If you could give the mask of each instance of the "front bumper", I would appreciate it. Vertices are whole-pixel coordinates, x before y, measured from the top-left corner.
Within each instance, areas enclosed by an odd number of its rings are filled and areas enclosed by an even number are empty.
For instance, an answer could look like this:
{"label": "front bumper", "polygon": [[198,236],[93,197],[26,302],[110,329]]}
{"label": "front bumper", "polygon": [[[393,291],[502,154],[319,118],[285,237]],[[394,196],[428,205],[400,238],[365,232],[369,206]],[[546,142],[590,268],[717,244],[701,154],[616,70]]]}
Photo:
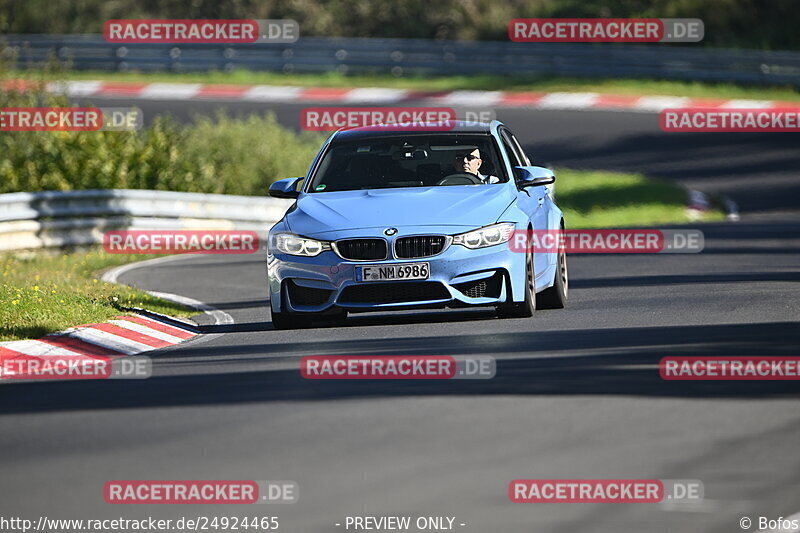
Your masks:
{"label": "front bumper", "polygon": [[[340,258],[334,251],[325,251],[315,257],[301,257],[278,253],[268,255],[268,276],[272,309],[277,312],[321,312],[335,308],[357,311],[408,308],[478,306],[494,305],[512,301],[517,294],[520,301],[523,297],[525,255],[512,252],[506,243],[481,249],[471,250],[459,245],[451,245],[438,255],[415,259],[389,259],[381,261],[351,261]],[[356,278],[356,268],[367,265],[412,263],[427,262],[430,266],[430,278],[424,281],[406,280],[401,281],[359,282]]]}

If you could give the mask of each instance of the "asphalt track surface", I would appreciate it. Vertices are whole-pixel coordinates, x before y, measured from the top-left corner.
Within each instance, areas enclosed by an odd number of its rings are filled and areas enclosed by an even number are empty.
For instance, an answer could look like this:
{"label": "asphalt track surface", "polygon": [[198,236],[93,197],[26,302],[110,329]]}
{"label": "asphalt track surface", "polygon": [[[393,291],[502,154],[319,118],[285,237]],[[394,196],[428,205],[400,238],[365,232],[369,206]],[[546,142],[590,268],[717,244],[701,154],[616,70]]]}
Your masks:
{"label": "asphalt track surface", "polygon": [[[268,319],[264,256],[196,256],[131,271],[121,278],[126,284],[195,298],[230,313],[236,324],[204,327],[215,335],[155,353],[155,376],[147,381],[7,383],[0,387],[0,516],[71,518],[214,516],[280,516],[281,532],[339,532],[347,515],[455,516],[456,530],[473,532],[735,532],[743,516],[772,518],[800,512],[800,414],[797,385],[787,382],[664,382],[655,365],[665,355],[799,355],[800,327],[800,152],[797,134],[661,134],[655,114],[590,111],[499,110],[497,117],[509,124],[537,161],[573,167],[633,170],[678,181],[707,192],[726,193],[739,203],[743,221],[695,226],[705,231],[706,250],[698,255],[570,255],[571,297],[567,310],[537,311],[533,319],[498,320],[487,310],[416,312],[358,315],[339,325],[296,331],[274,331]],[[103,503],[102,484],[111,479],[288,479],[299,483],[299,502],[291,505],[227,506],[114,506]],[[498,359],[497,377],[487,381],[308,381],[298,375],[298,357],[313,354],[384,355],[492,355]],[[702,480],[706,499],[702,504],[511,504],[505,494],[509,481],[520,478],[545,479],[645,478]],[[193,112],[211,113],[218,103],[136,102],[149,116],[166,110],[187,121]],[[296,127],[299,104],[224,104],[233,113],[274,109],[282,123]]]}

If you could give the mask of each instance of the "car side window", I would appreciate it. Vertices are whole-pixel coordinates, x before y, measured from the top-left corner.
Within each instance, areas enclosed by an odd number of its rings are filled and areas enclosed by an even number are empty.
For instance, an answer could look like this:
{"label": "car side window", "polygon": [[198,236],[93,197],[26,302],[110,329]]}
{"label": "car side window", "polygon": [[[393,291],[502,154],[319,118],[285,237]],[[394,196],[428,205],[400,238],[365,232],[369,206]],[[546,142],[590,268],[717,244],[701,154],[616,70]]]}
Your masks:
{"label": "car side window", "polygon": [[516,137],[510,130],[506,130],[507,133],[513,145],[516,149],[522,161],[523,166],[530,166],[531,164],[530,160],[527,155],[522,148]]}
{"label": "car side window", "polygon": [[513,147],[513,146],[509,141],[506,132],[502,130],[501,134],[501,138],[503,147],[511,163],[512,168],[516,166],[524,166],[520,159],[519,155]]}

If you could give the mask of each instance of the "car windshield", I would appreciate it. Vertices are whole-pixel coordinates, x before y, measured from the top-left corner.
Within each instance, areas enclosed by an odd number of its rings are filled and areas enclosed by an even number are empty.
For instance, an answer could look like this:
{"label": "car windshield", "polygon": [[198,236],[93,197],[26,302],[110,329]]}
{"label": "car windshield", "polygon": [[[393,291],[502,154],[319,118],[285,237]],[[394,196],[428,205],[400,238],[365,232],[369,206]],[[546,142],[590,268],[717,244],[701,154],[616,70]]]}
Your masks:
{"label": "car windshield", "polygon": [[[430,136],[410,135],[381,137],[335,142],[329,147],[317,169],[307,192],[313,193],[344,191],[352,190],[455,185],[481,185],[507,181],[491,136],[483,134],[452,134]],[[478,172],[467,173],[463,167],[464,159]],[[479,157],[482,161],[475,161],[474,157]]]}

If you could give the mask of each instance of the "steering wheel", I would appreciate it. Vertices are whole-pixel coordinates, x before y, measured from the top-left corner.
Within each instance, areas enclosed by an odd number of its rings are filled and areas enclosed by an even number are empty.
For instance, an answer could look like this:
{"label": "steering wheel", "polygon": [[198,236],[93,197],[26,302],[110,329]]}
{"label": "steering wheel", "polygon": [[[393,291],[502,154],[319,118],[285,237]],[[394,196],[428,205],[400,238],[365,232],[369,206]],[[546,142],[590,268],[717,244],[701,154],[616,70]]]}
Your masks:
{"label": "steering wheel", "polygon": [[437,185],[459,185],[482,184],[483,182],[476,175],[469,173],[455,173],[449,175],[437,182]]}

